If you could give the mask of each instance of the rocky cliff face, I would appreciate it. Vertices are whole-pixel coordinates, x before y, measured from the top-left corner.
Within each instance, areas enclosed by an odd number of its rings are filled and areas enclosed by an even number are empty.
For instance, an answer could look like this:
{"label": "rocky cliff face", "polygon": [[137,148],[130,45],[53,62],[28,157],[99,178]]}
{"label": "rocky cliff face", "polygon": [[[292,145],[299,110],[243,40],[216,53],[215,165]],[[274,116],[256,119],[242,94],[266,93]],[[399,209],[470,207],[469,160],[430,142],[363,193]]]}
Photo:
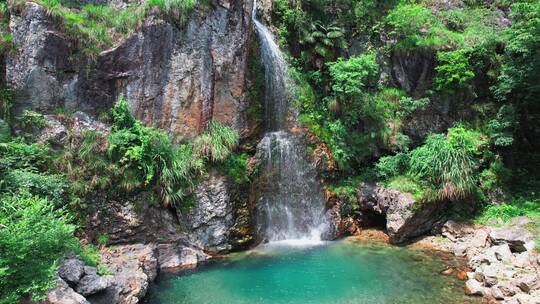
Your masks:
{"label": "rocky cliff face", "polygon": [[95,58],[84,57],[76,43],[67,36],[57,20],[50,17],[45,8],[30,1],[17,10],[13,9],[10,27],[17,50],[6,59],[6,82],[17,91],[17,104],[19,109],[30,108],[45,112],[61,107],[70,110],[83,110],[94,114],[111,106],[120,94],[124,94],[137,117],[149,125],[154,125],[168,130],[177,137],[191,136],[198,133],[211,118],[234,126],[240,130],[246,129],[245,109],[247,105],[244,89],[248,49],[251,30],[250,14],[252,5],[251,1],[232,0],[212,3],[209,9],[194,13],[184,27],[180,28],[176,25],[153,16],[146,19],[144,25],[115,47],[102,52]]}
{"label": "rocky cliff face", "polygon": [[[6,81],[16,92],[16,110],[32,109],[45,113],[60,109],[83,111],[95,115],[110,108],[120,94],[125,94],[133,114],[147,124],[163,128],[179,139],[198,134],[210,119],[214,119],[233,126],[243,134],[248,124],[245,113],[248,102],[245,91],[248,51],[251,35],[251,1],[236,0],[211,2],[208,8],[196,10],[181,28],[176,23],[160,19],[157,15],[148,16],[143,25],[114,47],[98,54],[96,58],[84,57],[80,43],[72,40],[60,21],[51,16],[44,7],[32,2],[11,7],[10,29],[17,49],[6,58]],[[151,198],[143,194],[128,201],[110,201],[110,198],[96,196],[89,229],[107,234],[112,244],[152,241],[157,233],[166,241],[176,241],[182,237],[176,216],[169,211],[152,205]],[[230,228],[235,224],[234,204],[229,195],[234,185],[216,177],[202,183],[186,226],[188,232],[193,232],[194,242],[205,248],[217,251],[231,248],[226,239]],[[216,231],[206,231],[211,225]],[[215,212],[224,211],[223,217]],[[211,211],[213,215],[203,216]]]}
{"label": "rocky cliff face", "polygon": [[[16,113],[29,108],[47,114],[60,108],[79,113],[72,119],[90,128],[98,123],[90,117],[109,109],[121,93],[125,96],[133,113],[146,124],[166,129],[178,140],[198,134],[210,120],[216,120],[235,127],[242,135],[250,133],[245,112],[249,102],[245,89],[248,57],[252,30],[250,17],[252,1],[242,0],[218,0],[203,9],[195,10],[184,25],[180,26],[157,15],[146,17],[143,25],[113,47],[94,56],[87,56],[81,51],[83,47],[66,32],[60,21],[51,16],[44,7],[32,2],[11,7],[10,28],[16,48],[5,60],[5,82],[16,91]],[[63,283],[50,293],[49,300],[53,303],[137,303],[144,295],[149,282],[155,278],[156,270],[192,266],[210,257],[200,250],[219,252],[246,245],[252,239],[243,232],[249,233],[249,210],[237,206],[246,206],[247,202],[238,202],[238,189],[225,177],[213,171],[207,180],[202,181],[196,193],[195,206],[188,211],[176,213],[153,203],[152,197],[145,192],[128,199],[114,199],[98,193],[92,199],[86,237],[91,240],[102,234],[108,235],[108,245],[118,245],[108,249],[101,258],[114,276],[98,290],[85,292],[82,283]],[[49,142],[53,139],[55,145],[62,146],[73,126],[64,124],[53,115],[46,115],[53,128],[40,130]],[[103,299],[111,290],[115,296]],[[152,261],[148,266],[140,261]],[[110,1],[96,1],[102,4]]]}

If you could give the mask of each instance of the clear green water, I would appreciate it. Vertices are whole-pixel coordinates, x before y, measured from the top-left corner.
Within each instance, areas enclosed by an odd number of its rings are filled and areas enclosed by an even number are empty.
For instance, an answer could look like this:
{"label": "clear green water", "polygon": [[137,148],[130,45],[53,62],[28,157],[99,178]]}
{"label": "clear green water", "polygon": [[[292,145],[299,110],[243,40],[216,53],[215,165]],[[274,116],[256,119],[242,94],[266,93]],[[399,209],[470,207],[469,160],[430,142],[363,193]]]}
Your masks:
{"label": "clear green water", "polygon": [[222,261],[174,275],[162,276],[151,289],[145,303],[150,304],[210,303],[214,304],[295,303],[463,303],[468,301],[463,292],[463,284],[452,277],[438,275],[445,266],[439,258],[425,253],[382,245],[362,245],[347,241],[340,241],[321,246],[306,247],[272,246],[234,255]]}

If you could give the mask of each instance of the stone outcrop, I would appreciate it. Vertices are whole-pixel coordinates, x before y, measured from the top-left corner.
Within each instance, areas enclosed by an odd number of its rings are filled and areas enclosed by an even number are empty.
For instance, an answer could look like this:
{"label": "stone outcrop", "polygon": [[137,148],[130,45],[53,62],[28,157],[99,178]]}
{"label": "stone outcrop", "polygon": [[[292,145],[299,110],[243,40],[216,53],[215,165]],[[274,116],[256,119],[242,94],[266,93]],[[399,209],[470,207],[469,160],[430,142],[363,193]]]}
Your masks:
{"label": "stone outcrop", "polygon": [[149,285],[156,277],[158,268],[157,259],[154,245],[150,244],[145,245],[141,244],[136,244],[132,245],[122,245],[108,248],[102,255],[102,260],[105,267],[110,271],[116,286],[119,292],[119,299],[118,303],[123,304],[131,304],[138,303],[141,298],[145,295]]}
{"label": "stone outcrop", "polygon": [[[134,115],[148,125],[157,126],[169,131],[178,140],[198,134],[209,120],[214,119],[233,126],[243,135],[248,127],[245,111],[248,103],[245,92],[248,50],[251,37],[251,15],[252,1],[236,0],[210,1],[204,9],[196,9],[182,25],[170,18],[163,18],[158,12],[151,12],[140,26],[113,47],[91,57],[81,52],[83,46],[62,28],[62,22],[49,14],[41,5],[31,2],[10,6],[10,30],[13,36],[13,43],[19,47],[6,57],[6,83],[16,91],[16,112],[32,109],[45,114],[48,123],[46,128],[36,133],[37,140],[57,146],[65,145],[69,134],[85,129],[95,129],[106,135],[110,130],[91,117],[111,107],[121,93],[125,96]],[[129,199],[120,201],[98,192],[88,204],[91,210],[86,231],[87,238],[93,241],[100,233],[108,236],[108,244],[143,243],[154,242],[157,235],[162,243],[173,243],[186,238],[185,233],[190,232],[194,245],[213,252],[232,249],[237,243],[248,244],[250,240],[241,233],[235,233],[236,244],[229,244],[230,228],[239,226],[236,220],[238,213],[231,197],[231,184],[222,177],[210,177],[208,181],[202,181],[196,196],[196,203],[185,226],[181,226],[174,211],[153,204],[148,192]],[[46,115],[59,107],[76,113],[68,119],[56,115]],[[124,1],[100,1],[99,3],[112,2],[121,6]]]}
{"label": "stone outcrop", "polygon": [[425,50],[427,51],[410,51],[397,49],[392,52],[391,59],[391,73],[392,79],[395,83],[406,91],[411,94],[423,91],[431,87],[433,78],[436,74],[435,69],[436,63],[434,51]]}
{"label": "stone outcrop", "polygon": [[86,299],[86,298],[79,294],[74,291],[65,281],[58,277],[56,287],[48,292],[47,297],[47,302],[51,304],[91,304]]}
{"label": "stone outcrop", "polygon": [[77,258],[71,257],[63,262],[58,271],[57,286],[48,293],[48,301],[53,304],[58,303],[89,303],[93,304],[110,303],[120,303],[119,298],[120,286],[117,282],[115,277],[111,275],[100,275],[95,267],[85,266],[83,262]]}
{"label": "stone outcrop", "polygon": [[357,195],[357,203],[361,213],[359,216],[361,222],[365,216],[369,216],[375,214],[385,219],[385,227],[392,243],[402,243],[424,234],[432,230],[435,226],[440,225],[444,222],[444,211],[447,207],[445,203],[435,204],[428,204],[417,207],[414,199],[411,194],[385,188],[381,186],[373,184],[363,184],[359,189]]}
{"label": "stone outcrop", "polygon": [[84,262],[75,257],[70,257],[64,260],[58,271],[57,286],[48,292],[47,299],[52,304],[136,304],[145,296],[149,286],[155,279],[159,271],[172,271],[185,268],[193,268],[212,257],[199,249],[180,241],[175,243],[147,244],[139,244],[121,245],[108,247],[101,252],[101,265],[106,271],[107,275],[101,275],[95,267],[85,266]]}
{"label": "stone outcrop", "polygon": [[102,52],[93,58],[83,56],[78,46],[79,42],[71,40],[61,27],[59,22],[50,16],[44,7],[31,2],[11,9],[10,29],[17,49],[6,58],[6,83],[17,91],[17,109],[34,109],[44,113],[60,107],[69,110],[81,110],[94,114],[100,110],[110,108],[120,94],[125,95],[135,115],[149,125],[160,126],[178,137],[191,136],[198,133],[212,118],[233,126],[242,131],[247,125],[244,111],[247,106],[244,89],[247,58],[251,29],[251,1],[234,0],[229,1],[212,2],[209,9],[195,11],[183,27],[179,27],[174,23],[162,20],[155,16],[148,17],[143,25],[123,41],[119,41],[114,48]]}
{"label": "stone outcrop", "polygon": [[128,199],[119,200],[114,198],[102,197],[98,196],[94,198],[94,210],[90,215],[90,220],[86,229],[89,238],[95,239],[99,233],[107,235],[109,244],[142,243],[156,242],[158,235],[161,242],[173,242],[178,240],[185,235],[174,214],[168,209],[154,203],[150,193],[144,192]]}
{"label": "stone outcrop", "polygon": [[68,88],[74,77],[75,63],[70,60],[72,53],[72,45],[64,36],[56,21],[49,15],[44,7],[32,2],[27,2],[21,7],[11,8],[10,28],[14,44],[18,46],[15,52],[6,57],[6,83],[18,92],[16,99],[18,109],[29,108],[41,111],[47,111],[63,105],[63,101],[75,99]]}
{"label": "stone outcrop", "polygon": [[505,227],[501,228],[491,228],[490,238],[491,242],[495,244],[508,244],[513,251],[519,252],[523,252],[534,248],[533,235],[524,228],[516,227],[512,227],[508,228]]}
{"label": "stone outcrop", "polygon": [[157,250],[157,257],[158,261],[159,269],[164,270],[172,270],[182,268],[191,268],[195,267],[201,263],[211,258],[208,254],[205,253],[201,250],[187,245],[183,245],[176,243],[171,244],[158,244],[156,248]]}
{"label": "stone outcrop", "polygon": [[220,174],[216,171],[212,171],[207,179],[201,182],[195,194],[195,206],[186,211],[178,210],[178,214],[181,221],[186,227],[186,231],[190,231],[188,238],[194,244],[208,251],[215,252],[230,250],[232,247],[229,243],[229,238],[230,230],[235,223],[234,214],[234,203],[231,198],[230,188],[232,188],[231,183],[228,178]]}

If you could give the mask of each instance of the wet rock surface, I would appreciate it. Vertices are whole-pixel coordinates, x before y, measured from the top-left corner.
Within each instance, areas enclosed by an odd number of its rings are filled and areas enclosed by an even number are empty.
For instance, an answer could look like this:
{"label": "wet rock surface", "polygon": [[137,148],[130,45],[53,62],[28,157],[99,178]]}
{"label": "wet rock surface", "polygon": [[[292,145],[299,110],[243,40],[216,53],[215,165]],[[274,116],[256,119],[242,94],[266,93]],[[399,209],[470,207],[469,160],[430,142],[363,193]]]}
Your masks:
{"label": "wet rock surface", "polygon": [[185,245],[179,244],[158,244],[156,250],[157,248],[157,257],[160,270],[169,270],[183,268],[191,268],[195,267],[202,262],[207,260],[212,257],[210,256],[199,249]]}

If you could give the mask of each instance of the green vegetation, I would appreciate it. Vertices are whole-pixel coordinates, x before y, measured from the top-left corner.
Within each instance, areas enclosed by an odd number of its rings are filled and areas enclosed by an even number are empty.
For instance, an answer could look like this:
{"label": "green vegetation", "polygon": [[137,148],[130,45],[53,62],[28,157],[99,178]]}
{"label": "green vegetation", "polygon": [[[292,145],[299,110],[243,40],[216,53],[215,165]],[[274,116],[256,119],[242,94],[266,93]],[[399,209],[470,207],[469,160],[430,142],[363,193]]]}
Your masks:
{"label": "green vegetation", "polygon": [[198,178],[204,174],[205,164],[226,160],[239,141],[239,134],[234,130],[215,122],[210,122],[204,132],[192,140],[174,147],[171,139],[164,131],[144,126],[131,115],[128,108],[127,101],[121,96],[112,111],[114,121],[111,134],[108,139],[109,143],[108,154],[111,160],[119,165],[123,177],[120,181],[120,186],[129,191],[143,187],[156,188],[164,204],[176,206],[180,201],[191,194]]}
{"label": "green vegetation", "polygon": [[0,5],[0,58],[9,51],[13,48],[12,36],[9,30],[9,20],[10,18],[8,6],[6,2],[2,2]]}
{"label": "green vegetation", "polygon": [[[447,7],[439,1],[383,0],[305,1],[274,0],[271,21],[278,30],[280,44],[287,53],[296,87],[294,93],[300,121],[308,132],[312,151],[324,151],[333,165],[324,173],[334,198],[347,202],[344,213],[357,210],[357,189],[362,182],[379,182],[387,187],[411,193],[418,202],[425,204],[464,203],[477,208],[476,222],[507,225],[517,216],[531,218],[530,230],[540,235],[540,177],[539,130],[540,112],[540,3],[536,1],[465,1],[463,6]],[[171,208],[191,207],[196,184],[214,169],[229,176],[243,189],[247,189],[258,169],[249,160],[254,145],[249,143],[237,149],[240,140],[237,130],[211,120],[197,136],[177,142],[164,130],[145,125],[130,113],[128,102],[121,95],[113,108],[99,116],[112,125],[109,134],[98,131],[68,132],[65,147],[50,147],[45,143],[35,143],[35,133],[48,125],[45,115],[26,109],[13,115],[15,91],[0,87],[0,299],[0,303],[16,303],[29,298],[39,300],[54,282],[54,273],[64,255],[70,252],[82,255],[89,264],[96,264],[99,250],[91,245],[83,249],[74,235],[78,224],[83,224],[95,198],[103,202],[133,198],[142,193],[149,193],[152,201]],[[197,7],[202,9],[209,3],[192,0],[148,0],[144,4],[108,5],[68,5],[62,0],[34,0],[46,8],[78,49],[91,57],[104,48],[112,46],[142,25],[146,17],[156,16],[181,27]],[[248,87],[251,103],[246,110],[254,139],[262,123],[264,79],[258,56],[249,61]],[[17,12],[25,2],[20,0],[0,3],[0,59],[15,49],[8,28],[10,12]],[[399,78],[395,60],[417,62],[422,71],[402,71],[422,80],[422,85],[409,88]],[[98,235],[96,243],[101,249],[109,242],[107,235]],[[74,119],[62,109],[55,109],[65,122]],[[257,53],[255,44],[249,53]]]}
{"label": "green vegetation", "polygon": [[[540,68],[540,6],[537,1],[498,1],[492,4],[468,0],[464,6],[446,7],[437,1],[379,1],[365,0],[296,2],[281,0],[273,3],[272,23],[279,28],[280,45],[289,53],[293,78],[297,81],[296,98],[301,121],[309,130],[313,145],[326,147],[338,165],[336,170],[326,173],[326,179],[331,183],[330,190],[346,201],[354,202],[355,189],[361,181],[378,181],[392,188],[413,193],[417,200],[428,204],[442,201],[463,202],[476,206],[482,219],[506,211],[509,217],[520,215],[533,216],[530,210],[536,210],[540,176],[532,168],[538,165],[538,124],[540,108],[534,97],[539,95],[540,79],[537,72]],[[407,92],[397,86],[396,81],[390,81],[388,72],[396,55],[405,58],[418,58],[434,66],[424,73],[433,75],[423,87]],[[423,115],[440,110],[442,104],[445,110],[444,120],[453,115],[460,118],[442,129],[422,125],[431,121]],[[410,131],[425,128],[427,132],[420,134]],[[500,208],[491,202],[505,202]]]}
{"label": "green vegetation", "polygon": [[438,52],[437,55],[438,64],[436,68],[437,75],[434,80],[434,88],[441,91],[446,91],[446,93],[453,93],[461,89],[475,76],[470,63],[470,49],[460,49],[460,50],[445,52]]}
{"label": "green vegetation", "polygon": [[410,192],[417,195],[423,188],[422,195],[418,198],[423,201],[446,200],[456,201],[473,198],[477,193],[479,185],[479,168],[485,160],[483,153],[487,143],[485,138],[478,132],[462,127],[450,128],[446,136],[439,134],[432,134],[427,137],[424,144],[407,153],[399,153],[393,156],[381,157],[375,167],[380,177],[388,181],[387,185],[398,190]]}
{"label": "green vegetation", "polygon": [[[0,143],[0,296],[0,303],[16,303],[24,299],[40,300],[55,283],[55,274],[61,260],[70,252],[80,255],[88,264],[98,266],[99,273],[108,273],[105,268],[97,264],[100,252],[91,245],[82,248],[74,234],[78,223],[84,223],[89,204],[99,194],[107,199],[120,199],[132,196],[142,191],[154,192],[158,202],[178,208],[190,206],[190,197],[199,178],[204,176],[209,165],[222,168],[240,183],[248,182],[248,158],[246,154],[233,154],[232,150],[238,145],[239,136],[237,131],[216,122],[210,122],[205,131],[194,138],[174,146],[171,137],[162,130],[145,126],[129,112],[127,101],[121,96],[111,112],[112,122],[111,133],[107,136],[95,130],[86,130],[79,134],[70,133],[66,146],[57,152],[44,144],[31,143],[32,136],[16,137]],[[40,114],[26,110],[17,121],[23,129],[45,127],[46,119]],[[96,240],[101,248],[108,242],[107,236],[101,234]]]}
{"label": "green vegetation", "polygon": [[72,252],[81,254],[95,265],[96,259],[86,254],[73,233],[76,227],[70,223],[71,219],[63,209],[55,209],[54,205],[46,199],[32,196],[16,195],[18,196],[1,196],[0,202],[0,303],[17,303],[24,299],[40,300],[44,298],[46,291],[55,285],[56,279],[56,271],[66,252]]}
{"label": "green vegetation", "polygon": [[[102,49],[111,46],[133,30],[142,25],[145,17],[152,14],[157,14],[179,25],[183,25],[187,21],[187,17],[199,3],[195,0],[151,0],[142,5],[140,4],[129,4],[125,7],[121,7],[110,5],[67,5],[61,0],[35,0],[35,2],[44,6],[50,14],[62,22],[67,33],[75,41],[79,43],[80,50],[85,54],[93,56]],[[24,5],[24,1],[14,0],[14,5],[20,6]],[[11,36],[7,34],[5,36],[7,40]],[[202,1],[200,5],[206,5]]]}

